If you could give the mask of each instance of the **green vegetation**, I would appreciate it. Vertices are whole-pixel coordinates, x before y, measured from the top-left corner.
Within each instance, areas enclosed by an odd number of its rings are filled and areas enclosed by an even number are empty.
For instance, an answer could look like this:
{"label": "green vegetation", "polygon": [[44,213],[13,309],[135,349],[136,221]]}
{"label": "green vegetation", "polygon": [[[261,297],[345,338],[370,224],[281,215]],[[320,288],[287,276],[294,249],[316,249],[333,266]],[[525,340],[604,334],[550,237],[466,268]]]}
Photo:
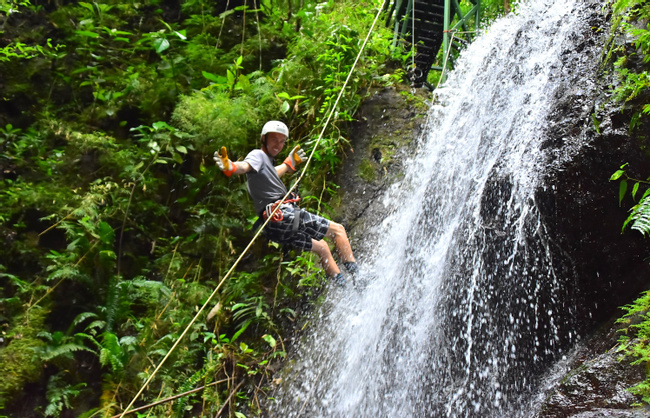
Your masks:
{"label": "green vegetation", "polygon": [[650,76],[648,72],[648,67],[650,63],[650,24],[646,23],[650,15],[650,4],[645,0],[618,0],[614,5],[613,10],[615,14],[621,15],[618,20],[625,34],[633,40],[630,46],[625,49],[615,64],[621,83],[615,90],[618,99],[628,103],[633,109],[631,128],[640,128],[642,119],[647,119],[650,114],[650,103],[645,103],[646,94],[650,88]]}
{"label": "green vegetation", "polygon": [[[627,326],[621,330],[622,334],[619,339],[619,351],[623,353],[627,356],[633,358],[632,364],[650,364],[650,291],[645,291],[637,300],[623,308],[626,312],[624,316],[617,321]],[[645,403],[650,403],[650,375],[646,380],[634,386],[629,390],[635,394],[640,395]]]}
{"label": "green vegetation", "polygon": [[375,168],[370,160],[364,159],[361,163],[359,169],[359,176],[363,179],[368,182],[374,181],[376,177]]}

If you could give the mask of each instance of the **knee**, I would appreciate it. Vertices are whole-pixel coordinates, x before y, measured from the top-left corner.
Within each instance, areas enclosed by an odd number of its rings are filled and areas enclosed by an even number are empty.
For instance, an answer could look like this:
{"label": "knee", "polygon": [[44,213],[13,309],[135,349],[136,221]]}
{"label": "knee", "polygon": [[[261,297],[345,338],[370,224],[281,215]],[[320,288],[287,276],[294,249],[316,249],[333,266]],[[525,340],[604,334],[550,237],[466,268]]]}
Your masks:
{"label": "knee", "polygon": [[318,241],[314,240],[312,242],[312,251],[318,255],[322,258],[326,258],[331,255],[331,253],[329,247],[325,241],[321,240]]}
{"label": "knee", "polygon": [[338,236],[342,236],[346,237],[347,235],[346,231],[343,225],[335,222],[330,222],[329,231],[331,237],[335,238]]}

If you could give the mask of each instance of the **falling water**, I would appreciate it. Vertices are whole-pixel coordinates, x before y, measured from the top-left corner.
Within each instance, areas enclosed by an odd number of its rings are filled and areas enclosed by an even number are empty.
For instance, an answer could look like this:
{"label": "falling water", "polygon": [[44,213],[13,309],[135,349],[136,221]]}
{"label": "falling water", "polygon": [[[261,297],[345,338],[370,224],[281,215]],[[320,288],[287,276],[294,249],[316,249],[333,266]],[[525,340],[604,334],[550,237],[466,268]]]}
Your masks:
{"label": "falling water", "polygon": [[362,290],[332,290],[281,376],[283,381],[270,414],[281,417],[531,416],[528,400],[541,374],[558,355],[576,339],[568,320],[573,310],[564,267],[552,247],[553,238],[540,211],[537,191],[545,189],[541,176],[550,159],[544,148],[544,125],[566,68],[560,57],[573,49],[577,31],[584,30],[585,0],[539,0],[520,4],[517,12],[497,21],[466,50],[443,88],[436,90],[437,100],[430,110],[426,132],[404,178],[383,195],[385,219],[377,227],[378,242],[368,246],[374,249],[363,255],[366,288]]}

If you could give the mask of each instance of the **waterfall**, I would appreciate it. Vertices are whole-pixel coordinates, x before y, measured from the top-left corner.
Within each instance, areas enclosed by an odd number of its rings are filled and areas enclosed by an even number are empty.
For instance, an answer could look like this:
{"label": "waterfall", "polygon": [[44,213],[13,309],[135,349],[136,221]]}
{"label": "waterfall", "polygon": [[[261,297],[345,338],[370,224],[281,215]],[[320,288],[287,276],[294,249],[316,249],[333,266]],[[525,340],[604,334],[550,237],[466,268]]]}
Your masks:
{"label": "waterfall", "polygon": [[574,49],[577,32],[586,30],[587,0],[540,0],[520,3],[517,13],[499,19],[464,51],[444,86],[435,91],[436,99],[429,112],[427,126],[402,180],[392,186],[382,198],[384,217],[377,226],[376,239],[362,257],[364,289],[331,289],[283,371],[271,415],[281,417],[382,417],[531,416],[531,398],[541,375],[576,339],[572,322],[571,272],[554,243],[552,230],[540,210],[539,191],[547,188],[541,175],[554,158],[545,146],[546,122],[567,71],[573,71],[561,57]]}

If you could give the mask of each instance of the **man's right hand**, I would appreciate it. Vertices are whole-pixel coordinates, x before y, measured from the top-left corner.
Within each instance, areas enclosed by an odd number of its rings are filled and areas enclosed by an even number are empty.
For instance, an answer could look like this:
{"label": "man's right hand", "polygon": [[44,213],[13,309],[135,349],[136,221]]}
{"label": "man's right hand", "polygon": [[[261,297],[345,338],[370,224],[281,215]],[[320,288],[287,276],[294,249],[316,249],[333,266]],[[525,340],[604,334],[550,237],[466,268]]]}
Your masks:
{"label": "man's right hand", "polygon": [[229,178],[237,169],[234,163],[228,158],[227,151],[224,145],[220,150],[214,153],[213,159],[215,160],[216,164],[223,173]]}

